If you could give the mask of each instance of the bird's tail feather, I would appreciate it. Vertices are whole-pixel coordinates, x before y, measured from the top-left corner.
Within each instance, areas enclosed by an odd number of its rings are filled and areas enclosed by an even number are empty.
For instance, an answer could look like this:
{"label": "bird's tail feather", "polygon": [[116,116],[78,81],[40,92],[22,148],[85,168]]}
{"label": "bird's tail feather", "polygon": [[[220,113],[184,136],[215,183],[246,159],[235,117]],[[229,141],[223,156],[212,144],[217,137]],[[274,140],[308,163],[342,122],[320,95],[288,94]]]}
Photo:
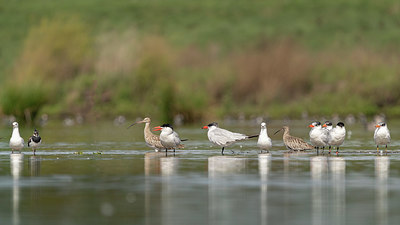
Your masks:
{"label": "bird's tail feather", "polygon": [[247,138],[251,139],[249,138],[254,138],[259,136],[259,134],[255,135],[252,135],[247,137]]}

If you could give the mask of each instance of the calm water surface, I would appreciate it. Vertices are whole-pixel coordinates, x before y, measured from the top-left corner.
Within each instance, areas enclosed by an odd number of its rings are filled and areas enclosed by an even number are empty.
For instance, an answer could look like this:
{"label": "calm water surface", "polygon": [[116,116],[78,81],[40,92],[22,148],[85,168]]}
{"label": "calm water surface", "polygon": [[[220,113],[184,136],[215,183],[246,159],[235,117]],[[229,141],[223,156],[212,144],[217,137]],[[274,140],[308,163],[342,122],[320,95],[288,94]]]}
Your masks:
{"label": "calm water surface", "polygon": [[[390,146],[388,156],[377,156],[373,141],[373,131],[364,130],[360,125],[346,126],[351,133],[338,156],[318,155],[314,152],[288,155],[283,147],[282,133],[272,137],[274,147],[270,154],[259,154],[255,139],[228,146],[225,157],[220,156],[220,148],[211,145],[200,125],[175,128],[181,137],[189,139],[184,150],[178,150],[175,154],[155,153],[146,147],[143,141],[143,125],[126,130],[128,123],[123,126],[115,126],[110,123],[69,127],[54,124],[39,129],[44,142],[35,157],[27,147],[22,154],[10,154],[8,140],[11,134],[11,127],[0,127],[0,184],[0,224],[350,224],[398,224],[400,217],[398,210],[400,203],[400,129],[396,129],[400,122],[389,122],[393,140]],[[308,139],[308,121],[289,122],[293,135]],[[250,134],[259,133],[259,124],[242,124],[237,126],[222,126],[236,131]],[[283,123],[279,121],[270,122],[268,132],[271,136]],[[27,140],[33,128],[21,127],[21,135]]]}

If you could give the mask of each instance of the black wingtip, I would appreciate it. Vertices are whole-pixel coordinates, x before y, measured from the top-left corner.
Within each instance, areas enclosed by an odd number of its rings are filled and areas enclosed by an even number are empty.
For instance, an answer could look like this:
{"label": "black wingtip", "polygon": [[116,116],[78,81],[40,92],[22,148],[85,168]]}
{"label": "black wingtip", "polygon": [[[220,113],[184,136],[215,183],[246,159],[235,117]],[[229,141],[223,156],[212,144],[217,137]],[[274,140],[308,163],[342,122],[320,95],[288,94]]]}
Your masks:
{"label": "black wingtip", "polygon": [[259,134],[255,135],[248,136],[249,140],[251,138],[259,137]]}
{"label": "black wingtip", "polygon": [[181,141],[187,141],[189,139],[181,139]]}

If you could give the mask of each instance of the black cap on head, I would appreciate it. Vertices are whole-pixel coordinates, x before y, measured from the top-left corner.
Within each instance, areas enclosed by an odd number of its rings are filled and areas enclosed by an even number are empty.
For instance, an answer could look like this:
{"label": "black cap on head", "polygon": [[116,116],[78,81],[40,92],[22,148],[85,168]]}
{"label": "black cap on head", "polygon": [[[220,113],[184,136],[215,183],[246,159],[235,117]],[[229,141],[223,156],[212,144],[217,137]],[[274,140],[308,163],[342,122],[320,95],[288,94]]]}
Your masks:
{"label": "black cap on head", "polygon": [[337,126],[342,127],[344,127],[345,126],[343,122],[339,122],[338,121]]}
{"label": "black cap on head", "polygon": [[325,124],[328,126],[332,126],[332,122],[328,121],[325,121]]}
{"label": "black cap on head", "polygon": [[163,127],[170,127],[172,129],[174,128],[169,124],[164,124],[160,126]]}
{"label": "black cap on head", "polygon": [[218,127],[218,123],[217,122],[213,122],[207,125],[208,127],[213,126]]}
{"label": "black cap on head", "polygon": [[314,121],[313,123],[312,121],[312,125],[317,126],[321,125],[322,124],[318,121]]}
{"label": "black cap on head", "polygon": [[385,126],[387,125],[383,122],[379,122],[381,123],[379,123],[377,124],[381,126]]}

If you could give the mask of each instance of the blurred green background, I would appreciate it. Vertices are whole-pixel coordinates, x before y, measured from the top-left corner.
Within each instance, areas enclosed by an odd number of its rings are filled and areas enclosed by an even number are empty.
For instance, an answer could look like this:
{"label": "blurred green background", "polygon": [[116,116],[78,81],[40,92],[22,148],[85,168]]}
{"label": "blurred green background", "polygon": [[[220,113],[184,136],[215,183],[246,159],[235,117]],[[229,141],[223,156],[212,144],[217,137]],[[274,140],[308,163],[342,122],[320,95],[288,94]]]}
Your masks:
{"label": "blurred green background", "polygon": [[363,114],[367,116],[383,113],[391,117],[400,117],[400,2],[395,0],[374,1],[362,0],[241,1],[181,0],[118,0],[114,1],[96,0],[56,0],[9,1],[0,0],[0,111],[3,116],[13,115],[20,119],[36,120],[39,115],[47,114],[53,118],[62,118],[79,115],[88,121],[122,115],[130,118],[148,116],[170,122],[175,115],[182,115],[186,122],[204,121],[218,118],[244,116],[248,118],[259,116],[274,118],[298,118],[305,115],[320,116]]}

